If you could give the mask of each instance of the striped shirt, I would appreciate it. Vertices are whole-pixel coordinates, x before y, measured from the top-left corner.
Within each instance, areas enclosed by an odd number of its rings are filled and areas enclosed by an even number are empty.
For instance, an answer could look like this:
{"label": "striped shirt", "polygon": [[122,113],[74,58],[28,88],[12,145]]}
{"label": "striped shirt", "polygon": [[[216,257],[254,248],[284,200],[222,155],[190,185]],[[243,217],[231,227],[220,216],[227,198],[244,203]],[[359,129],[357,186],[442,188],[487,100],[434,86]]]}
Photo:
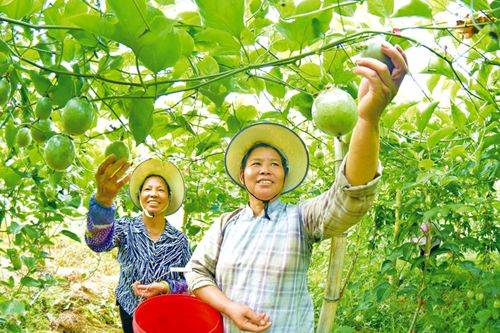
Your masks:
{"label": "striped shirt", "polygon": [[[217,222],[211,226],[196,249],[189,264],[192,272],[185,274],[191,291],[207,285],[218,286],[231,300],[250,306],[254,311],[269,314],[273,326],[265,332],[286,333],[301,333],[314,332],[314,317],[312,300],[307,288],[307,271],[309,267],[313,243],[342,234],[351,226],[358,222],[372,204],[379,175],[367,185],[357,186],[350,186],[344,174],[340,173],[331,189],[317,197],[300,202],[296,205],[283,203],[279,198],[270,204],[268,210],[270,221],[263,216],[254,217],[251,209],[248,205],[235,216],[225,223]],[[224,333],[241,332],[230,319],[224,316]],[[379,164],[378,175],[382,171]]]}
{"label": "striped shirt", "polygon": [[89,203],[89,211],[87,217],[87,231],[85,237],[88,246],[95,252],[109,251],[118,245],[118,261],[120,265],[119,283],[116,289],[116,300],[127,313],[132,315],[139,304],[143,299],[134,295],[131,285],[136,281],[140,281],[143,285],[163,280],[167,281],[170,287],[170,293],[187,293],[187,284],[181,273],[169,273],[170,267],[184,267],[190,259],[191,253],[187,238],[184,234],[176,229],[166,221],[166,225],[164,231],[156,241],[152,240],[147,231],[141,216],[120,218],[115,220],[115,205],[109,208],[99,205],[93,195]]}

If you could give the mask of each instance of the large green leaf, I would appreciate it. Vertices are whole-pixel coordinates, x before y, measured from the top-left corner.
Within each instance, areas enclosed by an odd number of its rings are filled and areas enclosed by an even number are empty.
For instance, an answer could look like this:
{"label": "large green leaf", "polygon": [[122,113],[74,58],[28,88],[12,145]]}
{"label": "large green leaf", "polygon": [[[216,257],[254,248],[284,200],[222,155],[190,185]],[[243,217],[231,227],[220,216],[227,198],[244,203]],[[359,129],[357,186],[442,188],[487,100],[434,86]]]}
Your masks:
{"label": "large green leaf", "polygon": [[[332,9],[316,12],[321,6],[321,0],[308,0],[300,2],[296,8],[294,15],[301,15],[297,17],[289,20],[284,18],[280,19],[277,29],[285,36],[292,49],[300,49],[307,45],[309,45],[321,38],[329,28],[330,22],[332,18]],[[308,15],[307,13],[312,13]]]}
{"label": "large green leaf", "polygon": [[151,130],[153,124],[153,120],[154,102],[152,99],[140,99],[139,98],[130,100],[127,104],[127,108],[129,113],[129,127],[135,140],[137,145],[145,141]]}
{"label": "large green leaf", "polygon": [[199,9],[200,14],[204,26],[228,32],[239,39],[242,30],[244,25],[243,18],[244,20],[245,0],[195,0],[196,3]]}
{"label": "large green leaf", "polygon": [[411,2],[399,8],[393,16],[396,17],[400,17],[415,16],[427,18],[432,19],[432,9],[429,4],[424,1],[420,0],[411,0]]}
{"label": "large green leaf", "polygon": [[0,13],[5,13],[9,17],[15,19],[20,19],[24,17],[33,11],[34,1],[32,0],[5,0],[0,3]]}
{"label": "large green leaf", "polygon": [[394,8],[394,0],[367,0],[368,6],[368,12],[371,14],[381,17],[390,17],[393,12]]}
{"label": "large green leaf", "polygon": [[147,68],[156,73],[168,67],[174,66],[181,54],[181,42],[177,33],[172,29],[173,21],[161,16],[157,16],[153,21],[152,24],[156,27],[154,31],[145,33],[139,40],[138,44],[134,49],[135,52],[139,59]]}

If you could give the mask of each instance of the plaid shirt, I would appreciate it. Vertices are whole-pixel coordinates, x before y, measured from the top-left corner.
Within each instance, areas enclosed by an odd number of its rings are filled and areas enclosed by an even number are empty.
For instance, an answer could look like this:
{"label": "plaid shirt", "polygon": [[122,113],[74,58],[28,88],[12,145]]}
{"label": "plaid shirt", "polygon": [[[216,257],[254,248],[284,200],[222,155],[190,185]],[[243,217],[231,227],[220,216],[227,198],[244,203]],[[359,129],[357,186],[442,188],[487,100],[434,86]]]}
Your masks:
{"label": "plaid shirt", "polygon": [[[266,332],[284,333],[297,333],[314,332],[314,317],[312,300],[307,288],[307,271],[309,267],[313,243],[342,234],[351,226],[358,222],[372,204],[380,175],[366,185],[351,187],[342,171],[331,189],[317,197],[300,202],[296,205],[286,204],[278,199],[268,205],[269,220],[263,216],[254,217],[251,209],[248,205],[240,212],[224,224],[219,221],[211,226],[196,249],[188,266],[193,271],[185,275],[191,291],[207,285],[217,286],[232,300],[249,306],[255,311],[269,314],[273,326]],[[228,317],[224,316],[224,333],[241,332]],[[383,171],[379,164],[378,175]],[[344,170],[345,161],[340,169]]]}

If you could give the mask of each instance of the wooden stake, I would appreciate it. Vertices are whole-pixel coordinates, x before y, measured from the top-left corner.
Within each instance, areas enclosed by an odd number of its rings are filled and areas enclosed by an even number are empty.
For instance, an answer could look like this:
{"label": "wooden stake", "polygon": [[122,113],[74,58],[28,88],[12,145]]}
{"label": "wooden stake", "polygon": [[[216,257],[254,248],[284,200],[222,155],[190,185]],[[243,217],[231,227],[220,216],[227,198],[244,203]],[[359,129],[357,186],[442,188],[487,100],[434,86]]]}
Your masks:
{"label": "wooden stake", "polygon": [[[324,299],[318,324],[317,333],[330,333],[332,330],[335,318],[338,302],[341,297],[341,292],[342,273],[347,243],[345,235],[332,238],[328,272],[327,277]],[[338,174],[342,161],[345,155],[345,151],[346,145],[338,138],[334,138],[335,160],[335,173]]]}

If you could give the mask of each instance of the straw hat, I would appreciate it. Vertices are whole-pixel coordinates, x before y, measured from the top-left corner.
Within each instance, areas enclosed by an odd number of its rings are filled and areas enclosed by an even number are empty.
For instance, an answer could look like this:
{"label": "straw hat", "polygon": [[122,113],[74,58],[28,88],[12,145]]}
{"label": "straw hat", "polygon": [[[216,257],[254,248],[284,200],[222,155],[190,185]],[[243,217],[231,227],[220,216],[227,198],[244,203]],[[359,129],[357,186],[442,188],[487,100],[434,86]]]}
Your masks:
{"label": "straw hat", "polygon": [[245,189],[245,187],[240,180],[240,168],[243,157],[250,148],[257,143],[264,143],[275,147],[284,154],[287,160],[289,169],[288,174],[285,179],[285,183],[282,193],[290,192],[301,184],[305,177],[309,166],[309,158],[307,148],[305,144],[297,134],[288,128],[279,124],[266,122],[251,125],[243,129],[234,136],[229,145],[226,151],[225,158],[225,164],[226,170],[233,182]]}
{"label": "straw hat", "polygon": [[144,161],[135,168],[130,178],[129,187],[130,196],[136,207],[142,210],[139,199],[140,189],[146,178],[152,175],[158,175],[164,178],[167,182],[171,192],[171,197],[170,204],[166,210],[164,215],[170,215],[177,211],[183,203],[185,196],[185,186],[183,178],[178,168],[173,163],[155,158],[151,158]]}

